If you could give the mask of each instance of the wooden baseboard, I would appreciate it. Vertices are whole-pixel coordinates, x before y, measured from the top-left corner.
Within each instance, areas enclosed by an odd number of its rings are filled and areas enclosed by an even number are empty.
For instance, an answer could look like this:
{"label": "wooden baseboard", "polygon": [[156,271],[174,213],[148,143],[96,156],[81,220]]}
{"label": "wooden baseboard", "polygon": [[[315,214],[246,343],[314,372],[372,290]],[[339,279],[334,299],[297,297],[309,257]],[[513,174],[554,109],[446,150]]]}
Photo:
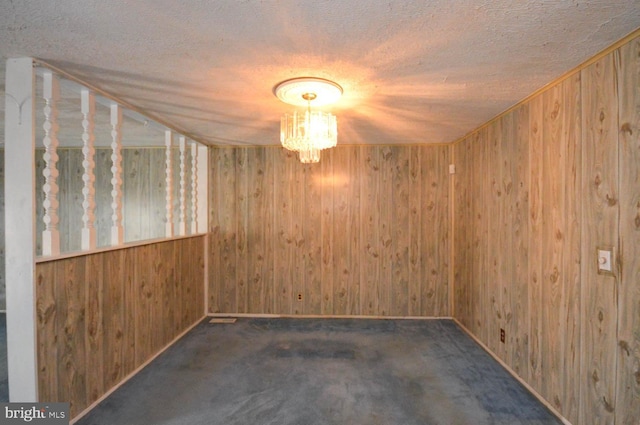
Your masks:
{"label": "wooden baseboard", "polygon": [[165,346],[154,355],[125,377],[120,382],[110,389],[98,399],[73,418],[70,420],[70,425],[74,424],[109,396],[133,377],[174,344],[195,327],[201,323],[207,316],[202,316]]}
{"label": "wooden baseboard", "polygon": [[254,314],[240,313],[236,314],[226,313],[208,313],[206,317],[221,318],[289,318],[312,319],[369,319],[408,320],[454,320],[454,318],[449,316],[435,317],[437,316],[375,316],[371,315],[367,316],[341,315],[301,315],[279,314]]}
{"label": "wooden baseboard", "polygon": [[531,386],[519,376],[516,372],[494,353],[480,340],[471,332],[457,319],[453,317],[453,319],[461,328],[468,335],[477,343],[517,380],[550,411],[565,425],[573,425],[567,419],[563,417],[561,413],[557,411],[554,407]]}

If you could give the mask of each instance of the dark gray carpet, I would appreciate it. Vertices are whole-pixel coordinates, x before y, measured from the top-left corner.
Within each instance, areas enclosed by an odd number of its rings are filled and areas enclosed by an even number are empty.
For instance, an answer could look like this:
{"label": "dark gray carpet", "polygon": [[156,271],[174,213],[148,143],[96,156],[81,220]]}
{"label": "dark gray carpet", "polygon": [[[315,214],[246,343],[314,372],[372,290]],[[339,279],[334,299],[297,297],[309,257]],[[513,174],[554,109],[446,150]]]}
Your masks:
{"label": "dark gray carpet", "polygon": [[6,313],[0,313],[0,402],[9,402],[8,381],[7,347],[6,315]]}
{"label": "dark gray carpet", "polygon": [[239,319],[236,324],[201,324],[81,420],[77,425],[150,424],[166,425],[231,424],[353,424],[445,425],[468,424],[525,425],[561,424],[558,420],[451,320],[263,319]]}

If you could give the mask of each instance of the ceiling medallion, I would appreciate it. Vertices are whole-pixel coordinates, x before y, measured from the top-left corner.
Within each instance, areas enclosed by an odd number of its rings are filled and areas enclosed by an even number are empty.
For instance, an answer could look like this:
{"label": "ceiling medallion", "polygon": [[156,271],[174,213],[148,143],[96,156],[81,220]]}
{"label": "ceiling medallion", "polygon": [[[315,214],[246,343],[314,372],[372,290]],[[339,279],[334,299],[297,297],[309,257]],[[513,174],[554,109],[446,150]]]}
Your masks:
{"label": "ceiling medallion", "polygon": [[320,159],[320,150],[335,147],[337,143],[337,118],[332,114],[312,109],[312,108],[331,104],[339,100],[343,92],[342,88],[334,82],[320,78],[308,77],[304,77],[286,80],[276,85],[273,93],[283,102],[296,106],[308,107],[305,112],[294,110],[293,114],[285,114],[281,119],[281,133],[280,137],[282,146],[289,150],[298,152],[299,158],[302,163],[317,163]]}

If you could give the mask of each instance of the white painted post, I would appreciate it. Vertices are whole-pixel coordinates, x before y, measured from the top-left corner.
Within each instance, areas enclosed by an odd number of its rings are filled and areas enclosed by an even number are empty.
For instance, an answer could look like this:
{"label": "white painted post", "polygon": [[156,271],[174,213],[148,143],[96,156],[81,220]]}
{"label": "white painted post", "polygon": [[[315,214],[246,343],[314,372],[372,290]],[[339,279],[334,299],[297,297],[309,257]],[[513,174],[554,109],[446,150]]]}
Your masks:
{"label": "white painted post", "polygon": [[186,235],[186,165],[185,151],[186,149],[186,141],[184,136],[179,137],[180,166],[180,205],[179,212],[180,210],[179,221],[179,235]]}
{"label": "white painted post", "polygon": [[83,224],[81,235],[81,250],[91,250],[96,248],[96,233],[94,225],[94,215],[95,203],[94,199],[95,191],[94,185],[95,179],[94,171],[95,165],[94,156],[95,152],[94,145],[94,134],[95,96],[89,89],[83,88],[81,91],[81,110],[83,117],[82,123],[83,129],[82,139],[83,143],[82,151],[84,156],[83,163],[84,172],[82,177],[84,184],[82,191],[83,195],[83,214],[82,218]]}
{"label": "white painted post", "polygon": [[197,144],[192,141],[190,146],[191,154],[191,209],[192,213],[191,218],[191,225],[190,234],[197,234],[198,230],[197,213],[198,213],[197,206],[198,201],[197,186],[198,171],[197,152]]}
{"label": "white painted post", "polygon": [[172,148],[173,136],[171,130],[165,130],[165,171],[166,193],[166,214],[165,237],[169,238],[174,236],[173,215],[173,181],[172,174],[173,170],[172,165]]}
{"label": "white painted post", "polygon": [[112,130],[111,132],[112,140],[111,146],[112,152],[111,156],[112,164],[111,170],[112,174],[111,184],[112,182],[112,201],[111,206],[112,210],[111,245],[116,246],[122,245],[124,240],[124,230],[122,220],[122,154],[121,150],[122,142],[121,138],[122,110],[119,104],[112,103],[110,109],[110,119]]}
{"label": "white painted post", "polygon": [[32,58],[8,59],[6,65],[5,94],[5,247],[7,318],[7,343],[9,394],[11,402],[34,402],[38,400],[37,379],[35,278],[35,163],[34,159],[35,145],[35,77]]}
{"label": "white painted post", "polygon": [[57,132],[58,128],[57,117],[57,103],[59,99],[59,81],[57,76],[48,70],[43,73],[43,98],[45,102],[43,127],[45,134],[43,138],[43,143],[45,150],[43,157],[45,164],[43,172],[45,182],[42,189],[45,197],[43,203],[44,212],[43,217],[45,228],[42,233],[42,256],[58,256],[60,252],[60,241],[58,225],[59,221],[58,212],[58,201],[57,197],[59,189],[57,183],[58,171],[57,166],[58,158],[57,149],[58,145]]}
{"label": "white painted post", "polygon": [[200,233],[204,233],[208,232],[208,184],[208,148],[205,146],[198,146],[198,176],[197,183],[198,213],[197,217],[198,223],[198,230]]}

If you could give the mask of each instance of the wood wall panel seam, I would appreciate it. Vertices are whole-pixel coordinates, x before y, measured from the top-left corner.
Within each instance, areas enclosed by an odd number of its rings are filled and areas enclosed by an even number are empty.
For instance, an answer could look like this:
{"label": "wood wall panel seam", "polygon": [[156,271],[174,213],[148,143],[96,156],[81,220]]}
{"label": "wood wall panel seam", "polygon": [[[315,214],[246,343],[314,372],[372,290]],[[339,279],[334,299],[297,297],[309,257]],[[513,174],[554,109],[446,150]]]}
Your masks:
{"label": "wood wall panel seam", "polygon": [[618,246],[620,275],[618,299],[618,308],[616,401],[617,423],[631,424],[640,422],[640,284],[640,201],[640,125],[640,38],[621,48],[617,65],[619,97],[619,180],[620,200],[619,231],[620,237]]}
{"label": "wood wall panel seam", "polygon": [[[553,85],[453,145],[458,171],[455,177],[454,256],[455,317],[573,423],[637,423],[640,416],[640,343],[637,335],[640,324],[635,306],[640,296],[637,286],[638,264],[635,259],[640,208],[637,145],[640,121],[640,39],[635,39]],[[599,245],[615,246],[620,250],[615,277],[609,277],[596,273],[595,248]],[[515,120],[517,142],[528,140],[527,154],[508,142],[510,120]],[[482,224],[495,233],[505,221],[513,223],[501,229],[501,234],[513,228],[513,237],[483,233]],[[489,156],[481,161],[468,160],[470,147],[481,147],[472,157],[479,158],[484,151]],[[506,326],[506,344],[496,343],[498,327]],[[525,296],[516,282],[526,278],[526,306],[518,303]],[[517,230],[521,217],[525,217],[527,237]],[[488,215],[471,228],[467,221],[471,217],[480,217]],[[510,180],[517,189],[512,196],[505,192]],[[467,243],[473,232],[481,237]],[[476,193],[475,199],[469,200],[468,190]],[[469,292],[476,298],[480,302],[470,302]],[[529,107],[528,118],[522,112],[524,107]],[[521,185],[529,192],[518,192]],[[468,168],[472,177],[464,175]],[[526,262],[526,270],[519,267]],[[477,185],[482,180],[487,186]]]}
{"label": "wood wall panel seam", "polygon": [[[243,313],[245,309],[227,302],[228,308],[217,311],[214,293],[229,294],[228,285],[241,285],[238,273],[250,266],[250,279],[265,275],[263,291],[248,291],[246,295],[253,313],[306,314],[310,308],[323,314],[409,314],[409,289],[413,290],[421,316],[448,314],[448,289],[449,203],[448,147],[338,147],[323,153],[321,164],[300,164],[294,154],[284,150],[235,148],[211,149],[212,162],[211,193],[212,240],[210,253],[209,312]],[[221,232],[223,222],[233,222],[240,240],[231,244]],[[247,156],[255,161],[229,170],[230,156]],[[213,268],[235,271],[222,279],[212,276]],[[265,156],[265,180],[252,172],[261,167],[260,156]],[[253,207],[256,193],[268,192],[258,209]],[[259,251],[261,242],[272,246],[264,254]],[[241,257],[243,266],[232,263]],[[420,257],[410,257],[414,250]],[[264,255],[272,257],[263,262]]]}

